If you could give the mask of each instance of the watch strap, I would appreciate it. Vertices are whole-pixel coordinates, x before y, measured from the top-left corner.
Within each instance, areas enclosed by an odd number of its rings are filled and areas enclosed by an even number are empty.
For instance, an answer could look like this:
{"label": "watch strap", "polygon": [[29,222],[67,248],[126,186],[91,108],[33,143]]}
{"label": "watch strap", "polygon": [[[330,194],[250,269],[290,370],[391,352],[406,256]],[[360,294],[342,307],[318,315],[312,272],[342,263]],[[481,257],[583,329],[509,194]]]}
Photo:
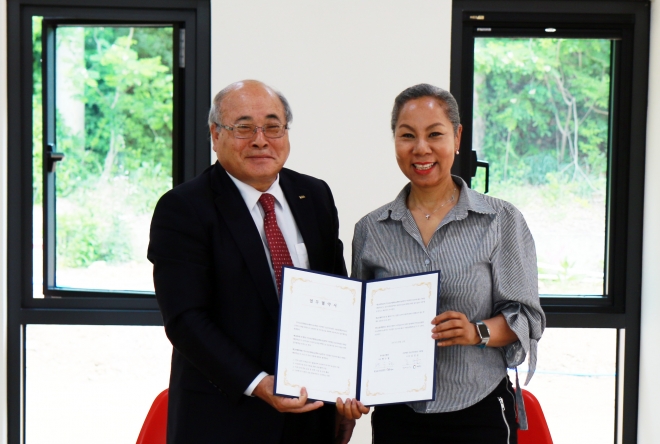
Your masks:
{"label": "watch strap", "polygon": [[488,327],[485,323],[481,321],[476,321],[475,325],[481,341],[476,347],[482,348],[486,347],[490,339],[490,332]]}

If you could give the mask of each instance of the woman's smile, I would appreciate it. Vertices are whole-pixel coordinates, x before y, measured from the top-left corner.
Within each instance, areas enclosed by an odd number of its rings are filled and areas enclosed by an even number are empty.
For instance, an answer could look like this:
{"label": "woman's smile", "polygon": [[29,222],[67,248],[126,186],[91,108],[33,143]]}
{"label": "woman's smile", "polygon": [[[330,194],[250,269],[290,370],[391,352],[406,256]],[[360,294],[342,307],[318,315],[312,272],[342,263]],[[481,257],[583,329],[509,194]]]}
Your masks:
{"label": "woman's smile", "polygon": [[413,163],[412,165],[414,170],[417,174],[424,175],[430,174],[432,172],[432,168],[436,165],[437,165],[437,162],[427,162],[423,163]]}

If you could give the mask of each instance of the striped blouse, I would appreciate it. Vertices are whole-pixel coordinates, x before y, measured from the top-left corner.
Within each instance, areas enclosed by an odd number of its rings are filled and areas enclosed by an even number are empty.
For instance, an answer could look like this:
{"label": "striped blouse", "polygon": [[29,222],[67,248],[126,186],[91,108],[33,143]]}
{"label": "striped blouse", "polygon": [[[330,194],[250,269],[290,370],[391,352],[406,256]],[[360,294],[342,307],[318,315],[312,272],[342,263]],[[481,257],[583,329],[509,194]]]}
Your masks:
{"label": "striped blouse", "polygon": [[[406,204],[411,184],[406,185],[394,201],[369,213],[356,224],[353,243],[352,277],[362,279],[376,279],[441,269],[440,312],[451,310],[463,312],[472,323],[502,313],[510,327],[518,337],[518,341],[502,348],[467,346],[439,347],[436,364],[437,386],[434,401],[408,404],[418,413],[448,412],[463,409],[475,404],[492,392],[506,375],[506,369],[518,366],[529,356],[527,384],[533,375],[536,363],[537,343],[545,327],[545,316],[540,306],[536,256],[534,241],[521,213],[510,203],[470,190],[461,178],[453,176],[454,181],[461,190],[459,200],[440,223],[426,247],[417,226]],[[526,426],[523,416],[520,427]]]}

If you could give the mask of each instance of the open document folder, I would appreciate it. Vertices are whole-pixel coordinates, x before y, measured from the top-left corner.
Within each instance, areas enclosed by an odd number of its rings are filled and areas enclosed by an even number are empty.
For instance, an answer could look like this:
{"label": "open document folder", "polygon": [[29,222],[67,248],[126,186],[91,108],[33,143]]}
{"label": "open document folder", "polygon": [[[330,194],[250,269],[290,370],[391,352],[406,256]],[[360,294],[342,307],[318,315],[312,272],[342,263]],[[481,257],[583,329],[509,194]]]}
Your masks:
{"label": "open document folder", "polygon": [[435,357],[437,348],[431,336],[433,326],[430,321],[438,314],[440,287],[440,271],[371,281],[363,281],[284,266],[282,282],[278,350],[275,377],[275,395],[298,397],[302,386],[307,389],[309,398],[334,403],[337,398],[356,398],[367,406],[394,403],[433,400],[435,391]]}

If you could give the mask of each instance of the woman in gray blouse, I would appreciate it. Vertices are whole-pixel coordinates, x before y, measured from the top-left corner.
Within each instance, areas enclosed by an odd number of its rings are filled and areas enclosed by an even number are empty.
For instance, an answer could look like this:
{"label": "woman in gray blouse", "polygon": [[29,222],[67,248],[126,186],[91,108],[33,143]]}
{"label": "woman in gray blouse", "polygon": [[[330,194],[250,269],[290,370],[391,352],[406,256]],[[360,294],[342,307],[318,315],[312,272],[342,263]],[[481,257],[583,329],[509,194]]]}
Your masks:
{"label": "woman in gray blouse", "polygon": [[[433,319],[430,333],[440,347],[436,364],[437,387],[434,401],[376,407],[372,417],[374,444],[397,443],[517,443],[516,400],[518,405],[520,427],[527,429],[521,395],[515,397],[506,369],[520,365],[529,356],[528,383],[535,369],[537,344],[545,327],[545,319],[538,296],[537,265],[533,239],[521,213],[510,203],[470,190],[462,179],[449,173],[459,151],[462,128],[456,101],[449,92],[428,84],[421,84],[406,89],[395,99],[391,123],[394,135],[396,159],[402,172],[410,181],[392,202],[369,213],[356,224],[353,242],[352,276],[361,279],[376,279],[440,269],[442,273],[440,314]],[[338,411],[348,417],[358,417],[369,409],[354,401],[337,404]]]}

